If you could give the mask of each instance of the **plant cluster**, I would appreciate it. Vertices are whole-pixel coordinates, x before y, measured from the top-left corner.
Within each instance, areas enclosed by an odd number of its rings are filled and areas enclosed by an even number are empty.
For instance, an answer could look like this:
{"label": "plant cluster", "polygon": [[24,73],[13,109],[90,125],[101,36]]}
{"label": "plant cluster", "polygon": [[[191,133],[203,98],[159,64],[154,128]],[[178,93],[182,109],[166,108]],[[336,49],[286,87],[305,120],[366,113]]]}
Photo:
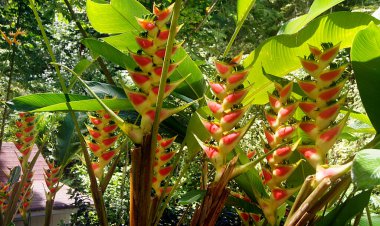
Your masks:
{"label": "plant cluster", "polygon": [[[15,145],[19,151],[21,167],[12,168],[8,182],[0,182],[0,226],[10,224],[18,211],[27,226],[32,198],[33,167],[48,138],[44,135],[37,154],[30,160],[31,151],[38,136],[34,112],[47,111],[66,111],[67,115],[61,123],[57,137],[57,145],[51,145],[53,158],[48,158],[45,171],[46,193],[45,226],[50,225],[54,199],[62,184],[64,174],[72,165],[71,161],[79,149],[88,179],[73,178],[74,183],[80,183],[92,196],[94,211],[77,191],[73,196],[79,209],[73,216],[73,223],[97,224],[106,226],[113,223],[122,224],[128,220],[131,226],[166,224],[165,217],[181,225],[188,218],[190,225],[218,225],[235,223],[238,215],[244,225],[345,225],[355,218],[355,226],[361,221],[363,211],[368,205],[372,189],[380,183],[377,172],[380,123],[378,119],[379,103],[375,97],[378,79],[380,50],[375,44],[380,35],[379,20],[362,13],[340,12],[317,16],[342,1],[323,2],[315,0],[306,15],[289,22],[279,30],[279,34],[259,44],[247,37],[253,32],[259,41],[269,34],[262,34],[263,27],[248,28],[243,22],[252,20],[250,13],[256,1],[237,0],[236,31],[221,32],[204,40],[195,40],[199,36],[188,31],[205,31],[213,34],[215,28],[202,30],[202,26],[210,19],[208,26],[230,22],[232,17],[221,16],[232,14],[231,8],[226,11],[220,10],[218,1],[200,1],[194,13],[196,24],[185,20],[186,42],[179,42],[174,39],[183,26],[178,24],[181,8],[195,2],[177,0],[170,5],[152,3],[152,13],[136,0],[103,2],[88,0],[86,6],[89,21],[103,41],[92,38],[77,18],[70,2],[64,1],[70,16],[84,38],[83,43],[91,53],[92,59],[81,59],[74,68],[70,63],[64,66],[52,47],[35,1],[28,0],[46,46],[63,93],[33,95],[16,98],[6,106],[22,112],[16,122]],[[372,140],[343,165],[334,165],[327,156],[345,131],[377,134]],[[345,73],[348,64],[341,65],[335,60],[341,48],[351,47],[352,66],[367,115],[360,114],[345,106],[348,94],[344,92],[348,78]],[[226,46],[223,56],[214,62],[216,73],[205,80],[196,62],[191,59],[182,46],[192,49],[211,40],[218,40],[208,48],[200,48],[200,55],[208,55],[207,49],[214,49],[213,54],[220,55],[220,46]],[[298,12],[304,11],[303,6],[285,5],[283,0],[268,3],[258,2],[253,14],[268,14],[267,4],[272,4],[284,11],[282,15],[269,13],[268,21],[259,19],[270,34],[278,30],[276,21],[292,9]],[[97,63],[109,85],[85,81],[83,73]],[[263,131],[263,137],[254,137],[255,143],[262,143],[255,151],[245,152],[241,142],[250,130]],[[241,53],[233,57],[226,57],[232,48],[238,49],[243,45],[240,40],[250,40],[249,48],[257,46],[247,57]],[[11,65],[15,64],[17,37],[23,33],[18,29],[11,39],[2,31],[3,39],[12,49]],[[119,78],[121,88],[115,86],[114,78],[100,56],[117,65],[123,76]],[[201,183],[193,182],[184,185],[186,176],[193,174],[195,160],[202,162],[202,168],[196,175],[200,175]],[[346,127],[349,117],[355,117],[370,127],[363,130]],[[309,75],[302,79],[288,80],[287,73],[301,67]],[[179,219],[168,205],[178,202],[189,205]],[[88,117],[87,132],[82,131],[78,112],[86,112]],[[175,190],[190,185],[200,189],[184,194]],[[259,109],[264,109],[262,127],[250,128],[258,123]],[[210,4],[203,19],[198,11]],[[89,95],[76,94],[83,86]],[[308,50],[312,53],[306,57],[297,59],[297,55],[304,55]],[[8,86],[12,86],[12,66]],[[182,195],[180,200],[172,199],[178,194]],[[189,125],[182,125],[181,116]],[[182,11],[187,15],[191,14],[186,8]],[[116,195],[121,201],[113,203]],[[238,34],[241,29],[251,31]],[[236,213],[231,211],[230,205],[235,207]],[[180,117],[175,115],[187,109]],[[116,97],[108,99],[106,93]],[[23,11],[21,2],[18,9]],[[315,46],[321,43],[322,49]]]}

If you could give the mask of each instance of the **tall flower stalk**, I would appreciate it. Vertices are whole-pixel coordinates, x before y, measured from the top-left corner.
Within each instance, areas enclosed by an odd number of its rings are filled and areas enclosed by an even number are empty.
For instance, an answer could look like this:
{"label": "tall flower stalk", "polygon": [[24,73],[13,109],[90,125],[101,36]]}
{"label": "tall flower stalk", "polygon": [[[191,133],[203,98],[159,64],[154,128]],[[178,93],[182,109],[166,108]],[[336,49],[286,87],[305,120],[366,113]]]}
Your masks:
{"label": "tall flower stalk", "polygon": [[48,163],[47,161],[48,168],[44,170],[45,175],[44,175],[47,188],[47,190],[45,193],[46,200],[45,209],[45,219],[44,226],[49,226],[50,224],[55,198],[56,194],[63,185],[60,184],[60,180],[62,179],[63,174],[60,166],[56,166],[54,162],[55,161],[49,161]]}
{"label": "tall flower stalk", "polygon": [[[305,71],[310,75],[304,80],[299,80],[298,84],[307,96],[300,102],[299,106],[306,115],[303,119],[299,126],[309,139],[305,139],[297,149],[316,170],[316,174],[306,180],[289,214],[286,225],[305,224],[315,216],[316,212],[329,202],[333,196],[327,191],[330,186],[336,186],[330,189],[338,194],[349,184],[349,177],[343,177],[350,170],[352,162],[342,165],[329,165],[327,157],[329,151],[333,146],[339,137],[348,119],[348,114],[338,121],[336,120],[345,101],[347,95],[340,95],[347,79],[343,74],[347,65],[337,66],[333,62],[339,51],[339,44],[334,46],[330,43],[324,43],[321,50],[314,46],[308,46],[311,53],[309,57],[300,58],[301,63]],[[331,184],[337,180],[335,184]]]}
{"label": "tall flower stalk", "polygon": [[310,140],[303,143],[308,143],[299,147],[299,151],[318,172],[323,169],[322,165],[328,164],[326,157],[328,152],[336,142],[349,116],[347,115],[337,123],[336,120],[341,108],[345,102],[346,96],[340,94],[347,80],[343,73],[347,65],[336,67],[331,63],[339,52],[339,44],[334,46],[326,44],[322,50],[310,45],[311,56],[307,59],[300,59],[304,70],[311,76],[306,80],[298,81],[301,88],[307,96],[300,104],[300,107],[306,115],[299,127],[309,136]]}
{"label": "tall flower stalk", "polygon": [[97,160],[93,161],[91,165],[94,171],[95,175],[100,181],[104,179],[104,169],[110,162],[120,151],[120,147],[115,145],[120,136],[120,133],[118,133],[118,127],[107,112],[103,110],[97,112],[94,114],[89,114],[90,121],[91,123],[86,127],[90,135],[86,138],[86,142],[89,148],[96,158]]}
{"label": "tall flower stalk", "polygon": [[204,142],[197,138],[199,144],[214,167],[216,172],[214,182],[207,187],[207,192],[202,204],[196,211],[192,220],[191,225],[214,225],[222,209],[230,191],[226,187],[229,180],[248,169],[251,164],[248,165],[235,167],[236,159],[228,162],[227,157],[236,146],[245,134],[250,126],[253,120],[242,127],[237,126],[240,120],[249,109],[249,105],[243,106],[242,102],[251,87],[244,87],[243,83],[249,73],[249,69],[245,69],[240,63],[243,54],[241,54],[231,59],[226,59],[223,61],[215,61],[215,66],[218,73],[216,81],[209,81],[211,89],[214,94],[214,98],[210,99],[206,98],[208,107],[212,114],[207,119],[200,117],[203,124],[211,136],[211,140]]}
{"label": "tall flower stalk", "polygon": [[37,118],[33,113],[22,112],[18,114],[18,118],[16,121],[16,134],[15,132],[16,139],[14,143],[19,152],[18,158],[21,166],[21,180],[16,179],[15,184],[7,183],[1,187],[0,199],[2,208],[2,214],[0,224],[0,226],[7,225],[11,223],[16,213],[19,212],[25,224],[28,224],[28,213],[33,195],[32,189],[33,179],[33,167],[40,153],[40,150],[36,153],[31,161],[30,160],[31,153],[38,133],[36,128]]}
{"label": "tall flower stalk", "polygon": [[[140,115],[140,124],[138,125],[127,123],[122,124],[121,129],[136,145],[132,152],[130,217],[130,225],[149,225],[153,223],[156,211],[159,205],[158,201],[167,194],[168,188],[162,187],[161,182],[170,174],[172,167],[169,163],[170,159],[174,156],[175,152],[171,151],[164,151],[174,142],[175,138],[163,138],[158,133],[158,127],[159,123],[174,114],[186,108],[189,104],[172,109],[162,108],[162,103],[164,99],[170,95],[172,91],[182,83],[187,77],[174,81],[169,78],[182,61],[182,60],[175,62],[169,58],[173,54],[180,48],[181,44],[174,41],[174,37],[179,30],[181,26],[176,26],[181,4],[181,0],[166,8],[155,4],[153,7],[153,14],[146,15],[142,18],[137,18],[138,23],[144,31],[139,34],[135,39],[141,49],[135,53],[131,51],[130,55],[138,67],[132,69],[128,69],[129,74],[137,88],[130,88],[126,84],[122,84],[125,91],[134,108]],[[154,194],[150,193],[153,188]]]}
{"label": "tall flower stalk", "polygon": [[281,84],[275,83],[275,91],[271,94],[269,94],[269,102],[270,108],[265,113],[265,117],[269,126],[264,126],[265,128],[264,133],[266,138],[266,142],[263,142],[264,146],[264,150],[267,154],[270,150],[274,149],[273,153],[267,156],[267,164],[263,164],[262,169],[262,174],[265,186],[267,185],[272,195],[268,198],[258,198],[258,202],[263,211],[265,217],[270,225],[275,225],[277,216],[277,208],[281,205],[292,195],[296,192],[298,188],[285,188],[283,184],[286,180],[294,171],[301,161],[301,160],[294,164],[289,164],[288,161],[299,142],[299,141],[294,142],[296,131],[298,127],[298,123],[292,118],[298,106],[298,102],[291,98],[293,83],[291,82],[283,86]]}

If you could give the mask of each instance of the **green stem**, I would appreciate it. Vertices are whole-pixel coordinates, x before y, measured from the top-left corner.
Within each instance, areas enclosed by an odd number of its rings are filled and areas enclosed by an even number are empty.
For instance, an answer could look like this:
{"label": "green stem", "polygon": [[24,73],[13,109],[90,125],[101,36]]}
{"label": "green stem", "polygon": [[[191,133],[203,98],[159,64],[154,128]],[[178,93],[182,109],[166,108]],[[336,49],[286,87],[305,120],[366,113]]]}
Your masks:
{"label": "green stem", "polygon": [[[176,33],[177,28],[177,24],[180,12],[182,0],[176,0],[173,11],[173,16],[171,22],[168,39],[165,52],[165,56],[163,64],[162,73],[160,80],[158,95],[157,100],[155,116],[153,124],[152,132],[151,149],[151,154],[150,158],[152,163],[154,162],[155,152],[157,145],[157,136],[159,127],[160,119],[160,113],[162,108],[165,86],[166,88],[166,82],[170,63],[171,55]],[[153,178],[149,178],[150,184]],[[153,172],[153,164],[151,167]]]}
{"label": "green stem", "polygon": [[73,120],[75,129],[76,129],[79,138],[86,164],[87,169],[89,174],[91,190],[95,206],[98,216],[100,225],[107,226],[108,224],[104,202],[104,200],[100,189],[99,188],[94,172],[91,166],[91,160],[88,152],[87,151],[87,147],[81,132],[80,127],[75,114],[71,106],[66,85],[65,86],[65,81],[63,77],[60,72],[59,66],[56,63],[56,58],[54,54],[48,38],[47,37],[46,33],[41,20],[36,9],[34,0],[29,0],[30,6],[34,14],[36,20],[40,29],[46,46],[53,63],[56,72],[63,92],[67,98],[66,103],[70,114]]}
{"label": "green stem", "polygon": [[48,196],[45,204],[45,219],[44,226],[49,226],[50,224],[54,201],[51,196]]}
{"label": "green stem", "polygon": [[369,225],[369,226],[373,226],[372,219],[371,218],[371,214],[368,206],[366,206],[366,212]]}
{"label": "green stem", "polygon": [[[152,128],[150,148],[151,148],[150,153],[150,161],[149,171],[153,172],[153,166],[157,145],[157,137],[159,128],[160,120],[160,115],[164,98],[164,94],[165,90],[169,67],[176,33],[177,33],[177,28],[178,20],[182,3],[182,0],[176,0],[174,5],[168,39],[165,51],[165,56],[163,64],[162,72],[159,85],[159,89],[157,99],[156,110],[153,124]],[[152,180],[153,174],[149,173],[147,180],[147,187],[152,187]],[[155,212],[154,214],[149,216],[158,216]],[[150,196],[150,193],[145,194]],[[156,219],[150,219],[153,221]]]}
{"label": "green stem", "polygon": [[254,5],[256,1],[254,0],[252,1],[251,1],[249,5],[247,10],[240,21],[238,21],[238,23],[232,36],[223,54],[223,57],[226,57],[232,46],[241,28],[250,12]]}

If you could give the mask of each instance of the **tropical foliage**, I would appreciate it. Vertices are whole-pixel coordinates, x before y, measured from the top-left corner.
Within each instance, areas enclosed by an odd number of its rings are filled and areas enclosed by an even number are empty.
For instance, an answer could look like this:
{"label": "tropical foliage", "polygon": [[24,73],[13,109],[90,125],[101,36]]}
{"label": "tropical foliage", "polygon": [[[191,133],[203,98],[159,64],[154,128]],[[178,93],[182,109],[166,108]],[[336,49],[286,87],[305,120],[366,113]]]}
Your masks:
{"label": "tropical foliage", "polygon": [[[198,1],[165,0],[161,2],[128,0],[94,1],[56,1],[47,7],[42,0],[1,2],[1,60],[1,93],[3,102],[1,140],[13,140],[20,153],[20,166],[11,171],[9,180],[0,183],[0,225],[9,225],[18,212],[28,226],[29,205],[32,200],[33,166],[40,152],[46,159],[49,168],[45,170],[46,198],[45,225],[49,225],[55,196],[64,182],[91,195],[94,205],[93,211],[78,198],[74,199],[80,208],[71,221],[99,225],[157,225],[161,224],[210,225],[237,224],[252,225],[372,225],[379,219],[376,199],[380,182],[378,172],[379,157],[380,105],[376,88],[380,85],[380,22],[376,15],[350,10],[355,7],[356,1],[322,0],[293,2],[280,0],[266,1],[245,0],[231,1],[206,0]],[[35,142],[39,148],[38,154],[29,160],[30,150]],[[67,171],[83,172],[80,177],[65,177]],[[8,117],[19,111],[15,124]],[[364,1],[370,6],[376,6],[374,1]]]}

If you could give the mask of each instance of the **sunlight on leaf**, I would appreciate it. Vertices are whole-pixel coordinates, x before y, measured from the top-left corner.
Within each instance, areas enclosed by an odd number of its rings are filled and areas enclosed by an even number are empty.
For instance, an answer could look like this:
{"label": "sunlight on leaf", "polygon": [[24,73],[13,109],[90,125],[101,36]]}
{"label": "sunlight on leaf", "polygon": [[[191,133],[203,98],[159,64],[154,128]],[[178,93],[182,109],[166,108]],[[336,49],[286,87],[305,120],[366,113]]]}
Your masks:
{"label": "sunlight on leaf", "polygon": [[323,42],[331,42],[335,44],[341,42],[340,47],[345,48],[350,47],[355,36],[359,31],[364,29],[372,21],[378,24],[380,22],[369,15],[363,13],[337,12],[317,19],[308,24],[305,28],[294,34],[290,35],[279,35],[267,40],[260,45],[252,52],[244,62],[244,67],[252,67],[249,75],[247,84],[255,83],[254,87],[247,96],[244,102],[249,104],[252,100],[256,104],[263,104],[267,103],[267,92],[273,90],[273,84],[263,75],[262,68],[264,67],[267,73],[277,76],[282,77],[291,72],[301,67],[298,56],[302,57],[309,54],[308,44],[319,46]]}
{"label": "sunlight on leaf", "polygon": [[301,29],[307,24],[315,18],[332,7],[344,1],[345,0],[315,0],[311,6],[308,13],[299,17],[293,19],[280,28],[279,34],[291,34],[297,32]]}
{"label": "sunlight on leaf", "polygon": [[379,96],[380,78],[380,29],[373,22],[368,28],[359,32],[354,40],[351,51],[351,58],[355,76],[361,99],[368,115],[373,125],[378,133],[380,132],[380,119],[379,115],[380,111],[380,98],[373,98]]}

